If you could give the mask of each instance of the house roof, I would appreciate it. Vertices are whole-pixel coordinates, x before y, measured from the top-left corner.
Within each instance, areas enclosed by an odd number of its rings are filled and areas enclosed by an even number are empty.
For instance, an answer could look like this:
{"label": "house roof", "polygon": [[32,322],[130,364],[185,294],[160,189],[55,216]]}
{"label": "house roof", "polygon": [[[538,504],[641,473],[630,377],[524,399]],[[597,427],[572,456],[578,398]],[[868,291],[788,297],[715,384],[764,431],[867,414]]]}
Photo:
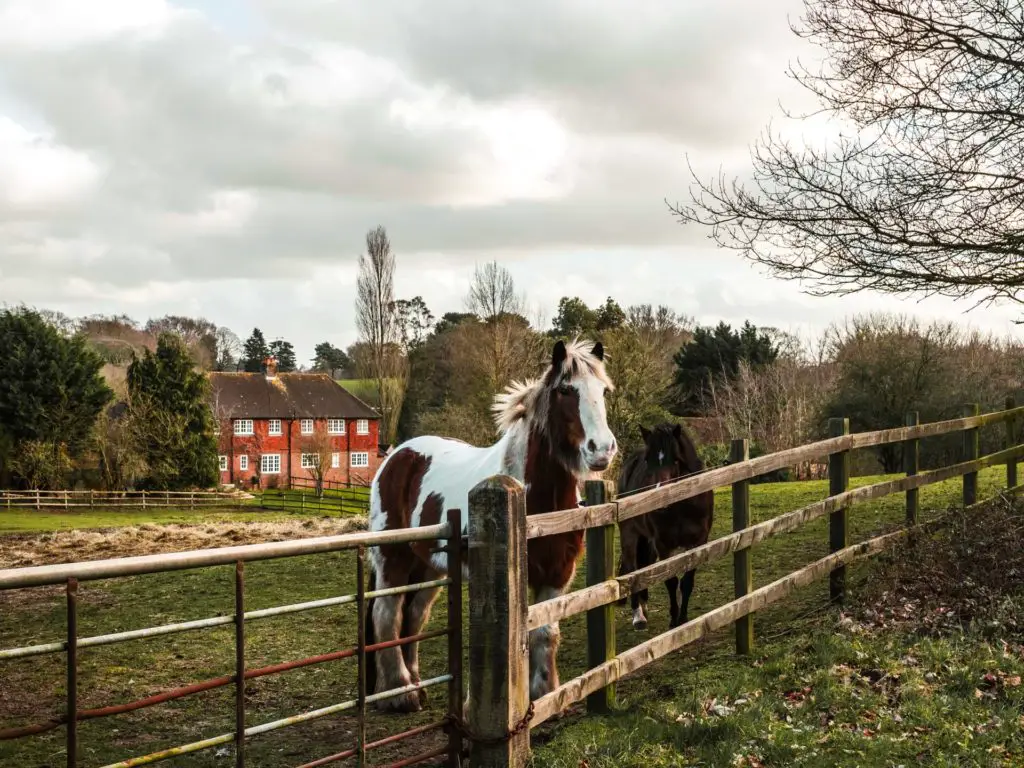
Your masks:
{"label": "house roof", "polygon": [[347,418],[378,419],[379,415],[374,409],[347,391],[328,375],[321,373],[280,373],[273,379],[269,379],[262,373],[213,372],[209,374],[211,386],[211,403],[217,418]]}

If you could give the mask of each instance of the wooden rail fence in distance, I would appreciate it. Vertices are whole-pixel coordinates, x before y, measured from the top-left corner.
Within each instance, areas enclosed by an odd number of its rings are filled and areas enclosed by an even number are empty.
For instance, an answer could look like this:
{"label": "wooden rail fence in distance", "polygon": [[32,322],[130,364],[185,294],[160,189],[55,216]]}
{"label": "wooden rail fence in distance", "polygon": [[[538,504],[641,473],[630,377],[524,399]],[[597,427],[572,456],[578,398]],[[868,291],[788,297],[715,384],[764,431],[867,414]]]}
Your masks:
{"label": "wooden rail fence in distance", "polygon": [[213,491],[109,491],[83,490],[28,490],[24,491],[0,490],[0,510],[8,510],[29,508],[37,510],[107,508],[183,508],[240,506],[252,498],[247,494],[235,492],[229,493]]}

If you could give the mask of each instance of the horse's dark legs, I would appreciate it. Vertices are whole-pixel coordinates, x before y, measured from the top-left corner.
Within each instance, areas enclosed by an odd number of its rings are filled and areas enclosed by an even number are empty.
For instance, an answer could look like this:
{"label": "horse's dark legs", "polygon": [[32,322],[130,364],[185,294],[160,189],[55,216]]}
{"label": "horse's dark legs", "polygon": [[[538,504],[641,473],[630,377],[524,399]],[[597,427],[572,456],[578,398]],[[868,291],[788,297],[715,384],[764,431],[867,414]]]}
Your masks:
{"label": "horse's dark legs", "polygon": [[[631,594],[631,605],[633,616],[632,622],[635,630],[642,631],[647,628],[647,606],[649,598],[649,590],[645,588]],[[639,537],[636,546],[636,567],[641,568],[654,563],[655,559],[651,542],[645,537]]]}
{"label": "horse's dark legs", "polygon": [[678,626],[679,614],[678,591],[679,578],[674,576],[665,581],[666,589],[668,593],[670,604],[670,620],[669,627],[672,628]]}
{"label": "horse's dark legs", "polygon": [[679,624],[687,623],[688,618],[688,605],[690,597],[694,588],[695,578],[695,569],[691,569],[685,573],[682,579],[682,593],[681,614]]}

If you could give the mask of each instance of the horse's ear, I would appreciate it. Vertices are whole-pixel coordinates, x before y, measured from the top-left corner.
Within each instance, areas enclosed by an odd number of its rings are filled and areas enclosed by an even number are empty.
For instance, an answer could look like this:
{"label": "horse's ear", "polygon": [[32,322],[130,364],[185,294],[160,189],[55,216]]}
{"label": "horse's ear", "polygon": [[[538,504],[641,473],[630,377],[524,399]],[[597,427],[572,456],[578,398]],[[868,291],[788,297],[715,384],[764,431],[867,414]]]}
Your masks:
{"label": "horse's ear", "polygon": [[639,428],[643,441],[646,443],[648,442],[651,435],[651,431],[641,425]]}
{"label": "horse's ear", "polygon": [[672,434],[676,439],[681,440],[682,438],[682,427],[678,422],[673,425]]}
{"label": "horse's ear", "polygon": [[604,351],[603,346],[601,342],[597,342],[592,348],[592,352],[593,356],[602,361],[604,360]]}
{"label": "horse's ear", "polygon": [[552,356],[552,368],[560,370],[567,358],[567,352],[566,347],[563,341],[559,339],[554,346]]}

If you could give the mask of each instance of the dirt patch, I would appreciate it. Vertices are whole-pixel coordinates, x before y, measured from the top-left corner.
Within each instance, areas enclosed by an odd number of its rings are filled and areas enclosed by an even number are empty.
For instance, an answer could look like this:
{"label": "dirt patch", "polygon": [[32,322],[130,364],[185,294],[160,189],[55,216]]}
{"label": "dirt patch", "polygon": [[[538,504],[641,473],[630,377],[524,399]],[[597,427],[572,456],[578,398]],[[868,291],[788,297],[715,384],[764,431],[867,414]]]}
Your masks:
{"label": "dirt patch", "polygon": [[[184,551],[344,534],[366,529],[366,519],[361,517],[326,518],[215,523],[203,524],[146,524],[105,529],[71,530],[41,534],[9,535],[0,537],[0,568],[15,568]],[[63,598],[64,589],[61,585],[24,590],[0,591],[0,607],[35,601]]]}
{"label": "dirt patch", "polygon": [[22,567],[152,554],[342,534],[366,529],[366,518],[346,517],[275,521],[234,522],[202,524],[147,524],[107,529],[69,530],[42,534],[0,536],[0,568]]}

